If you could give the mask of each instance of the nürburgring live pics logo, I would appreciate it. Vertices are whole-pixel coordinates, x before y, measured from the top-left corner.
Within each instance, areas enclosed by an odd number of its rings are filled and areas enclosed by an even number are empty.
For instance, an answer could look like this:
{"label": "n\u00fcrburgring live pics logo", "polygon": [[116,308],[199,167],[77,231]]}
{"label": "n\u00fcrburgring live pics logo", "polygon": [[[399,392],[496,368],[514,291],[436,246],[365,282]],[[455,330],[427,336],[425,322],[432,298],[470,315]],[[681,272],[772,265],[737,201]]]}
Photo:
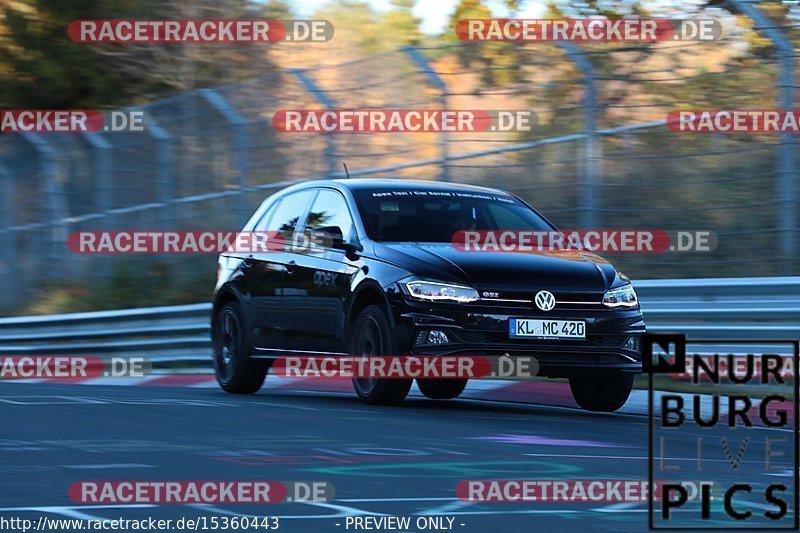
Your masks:
{"label": "n\u00fcrburgring live pics logo", "polygon": [[[698,350],[687,353],[687,336],[679,334],[646,334],[643,343],[643,367],[649,378],[649,483],[652,488],[655,478],[662,484],[662,498],[658,502],[649,496],[649,526],[651,530],[797,530],[799,525],[798,504],[799,485],[798,472],[798,341],[691,340]],[[669,389],[685,392],[655,392],[654,380],[667,380],[677,377]],[[747,353],[718,353],[724,351],[741,352],[743,346]]]}

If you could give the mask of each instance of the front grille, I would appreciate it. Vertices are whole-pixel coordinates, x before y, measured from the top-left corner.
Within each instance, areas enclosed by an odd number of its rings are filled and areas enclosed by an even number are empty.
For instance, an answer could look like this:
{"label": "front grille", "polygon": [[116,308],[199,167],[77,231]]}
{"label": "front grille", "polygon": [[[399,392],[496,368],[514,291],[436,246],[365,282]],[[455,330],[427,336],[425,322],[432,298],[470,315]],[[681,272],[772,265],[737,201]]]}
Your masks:
{"label": "front grille", "polygon": [[[556,310],[594,309],[603,308],[602,303],[602,294],[594,293],[577,293],[553,292],[556,299]],[[481,300],[477,303],[480,305],[489,305],[506,307],[527,308],[536,308],[534,301],[534,297],[537,291],[519,292],[497,292],[495,297],[490,297],[484,296],[488,291],[481,291]]]}

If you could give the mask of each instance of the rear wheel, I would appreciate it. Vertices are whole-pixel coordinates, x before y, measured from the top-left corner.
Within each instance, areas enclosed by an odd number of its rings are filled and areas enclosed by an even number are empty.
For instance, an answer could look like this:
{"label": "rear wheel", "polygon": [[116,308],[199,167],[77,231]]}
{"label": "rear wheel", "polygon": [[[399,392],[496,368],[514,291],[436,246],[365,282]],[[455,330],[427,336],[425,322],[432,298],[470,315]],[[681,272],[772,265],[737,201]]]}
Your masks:
{"label": "rear wheel", "polygon": [[[356,320],[352,335],[351,354],[355,356],[387,356],[394,355],[389,322],[383,309],[377,305],[370,305],[363,310]],[[370,404],[382,404],[386,405],[399,403],[407,396],[412,383],[412,379],[396,379],[368,377],[364,378],[353,378],[354,388],[359,398]]]}
{"label": "rear wheel", "polygon": [[591,378],[570,378],[569,382],[572,395],[580,407],[589,411],[602,412],[613,412],[621,408],[626,402],[632,390],[634,379],[634,374],[618,374],[606,376],[602,374]]}
{"label": "rear wheel", "polygon": [[467,379],[417,379],[417,385],[424,396],[431,399],[452,399],[458,397],[464,390],[468,381]]}
{"label": "rear wheel", "polygon": [[268,361],[251,359],[253,348],[250,339],[245,317],[238,302],[228,302],[219,312],[215,321],[216,331],[214,337],[214,366],[216,378],[222,389],[228,392],[245,394],[254,393],[262,386],[270,365]]}

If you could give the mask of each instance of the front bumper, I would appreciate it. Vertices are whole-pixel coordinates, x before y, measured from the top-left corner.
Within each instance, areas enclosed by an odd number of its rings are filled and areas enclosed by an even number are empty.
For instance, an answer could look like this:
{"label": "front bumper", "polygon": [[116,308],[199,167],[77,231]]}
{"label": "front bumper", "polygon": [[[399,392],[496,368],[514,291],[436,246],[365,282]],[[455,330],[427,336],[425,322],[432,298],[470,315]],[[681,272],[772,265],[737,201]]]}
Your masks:
{"label": "front bumper", "polygon": [[[395,335],[404,353],[433,356],[452,355],[535,357],[539,366],[538,375],[548,377],[573,377],[608,372],[640,373],[642,369],[641,356],[641,338],[645,331],[645,324],[640,310],[598,308],[592,309],[556,309],[547,313],[531,307],[515,306],[502,306],[495,302],[477,302],[470,304],[414,302],[399,294],[395,294],[392,303]],[[584,320],[586,324],[586,338],[582,340],[553,340],[526,338],[511,338],[507,330],[510,318],[524,318]],[[424,341],[431,330],[444,332],[450,342],[443,344],[429,344]]]}

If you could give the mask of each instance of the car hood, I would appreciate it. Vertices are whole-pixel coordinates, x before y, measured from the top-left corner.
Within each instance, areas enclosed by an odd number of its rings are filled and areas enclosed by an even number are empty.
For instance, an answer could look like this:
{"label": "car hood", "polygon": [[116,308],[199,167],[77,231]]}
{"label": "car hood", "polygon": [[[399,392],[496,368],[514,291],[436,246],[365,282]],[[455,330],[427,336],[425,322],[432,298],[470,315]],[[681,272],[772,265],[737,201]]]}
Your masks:
{"label": "car hood", "polygon": [[501,252],[459,251],[450,243],[405,243],[375,243],[375,253],[378,258],[394,263],[421,277],[469,284],[481,290],[518,290],[522,287],[532,290],[547,289],[563,292],[602,292],[610,288],[616,278],[616,270],[610,263],[595,254],[578,251]]}

